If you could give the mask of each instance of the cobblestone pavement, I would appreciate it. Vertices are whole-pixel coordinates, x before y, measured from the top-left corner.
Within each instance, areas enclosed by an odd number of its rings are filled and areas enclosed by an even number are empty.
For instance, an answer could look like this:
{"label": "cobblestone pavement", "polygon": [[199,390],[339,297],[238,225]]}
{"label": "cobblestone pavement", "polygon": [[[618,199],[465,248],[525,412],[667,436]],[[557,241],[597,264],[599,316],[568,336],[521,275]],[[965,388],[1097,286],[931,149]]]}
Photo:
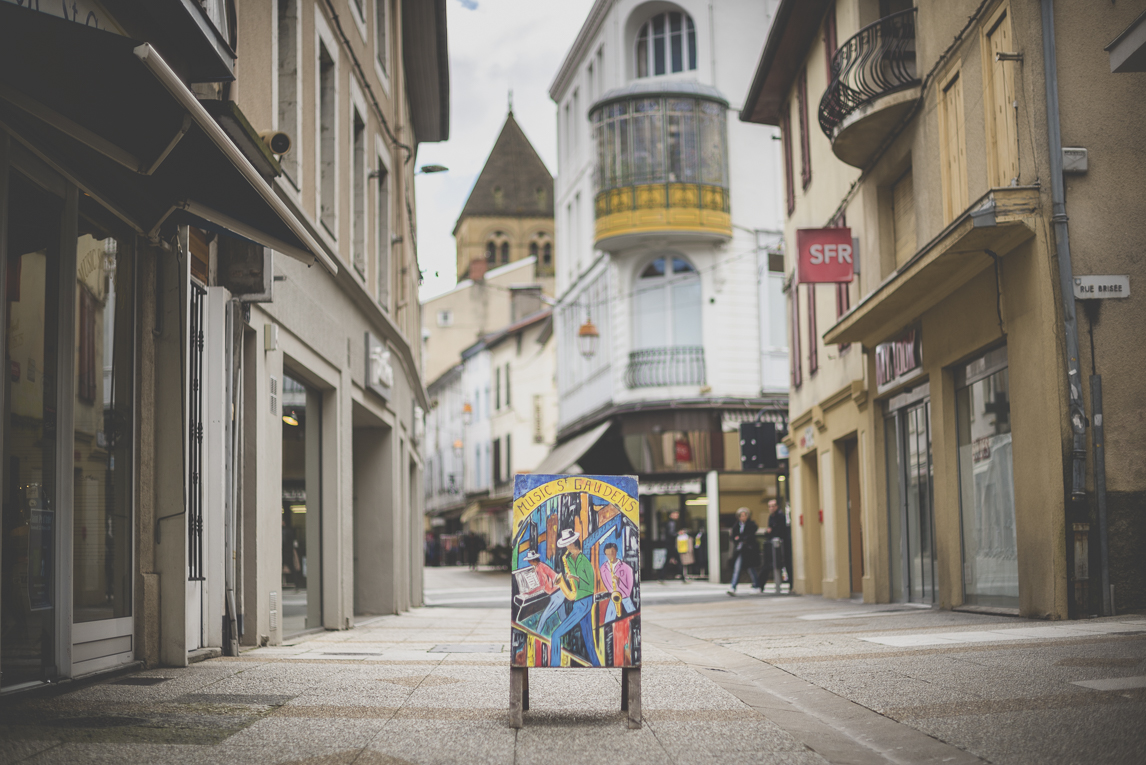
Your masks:
{"label": "cobblestone pavement", "polygon": [[509,586],[505,575],[431,569],[427,574],[428,607],[398,616],[362,618],[353,630],[300,636],[287,644],[201,662],[184,669],[159,668],[0,700],[0,763],[359,763],[363,765],[454,763],[793,763],[1143,763],[1146,753],[1146,616],[1054,623],[890,605],[875,606],[810,597],[746,594],[729,599],[720,587],[703,583],[644,584],[644,727],[628,731],[620,710],[619,670],[536,671],[531,680],[531,708],[520,731],[508,728],[508,609],[496,601]]}

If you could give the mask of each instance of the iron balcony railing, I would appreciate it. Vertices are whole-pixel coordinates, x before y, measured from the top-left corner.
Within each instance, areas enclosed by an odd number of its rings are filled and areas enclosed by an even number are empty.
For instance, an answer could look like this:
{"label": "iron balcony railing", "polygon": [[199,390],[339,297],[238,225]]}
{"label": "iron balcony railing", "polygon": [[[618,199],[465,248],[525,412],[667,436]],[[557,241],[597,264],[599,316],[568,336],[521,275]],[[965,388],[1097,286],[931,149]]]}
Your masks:
{"label": "iron balcony railing", "polygon": [[819,123],[824,133],[830,138],[843,120],[862,106],[882,96],[917,85],[920,81],[916,68],[915,33],[916,8],[887,16],[865,27],[841,45],[833,57],[830,83],[821,100],[819,108]]}
{"label": "iron balcony railing", "polygon": [[626,375],[626,383],[629,388],[688,385],[705,385],[706,377],[703,346],[676,346],[674,347],[652,348],[630,352]]}

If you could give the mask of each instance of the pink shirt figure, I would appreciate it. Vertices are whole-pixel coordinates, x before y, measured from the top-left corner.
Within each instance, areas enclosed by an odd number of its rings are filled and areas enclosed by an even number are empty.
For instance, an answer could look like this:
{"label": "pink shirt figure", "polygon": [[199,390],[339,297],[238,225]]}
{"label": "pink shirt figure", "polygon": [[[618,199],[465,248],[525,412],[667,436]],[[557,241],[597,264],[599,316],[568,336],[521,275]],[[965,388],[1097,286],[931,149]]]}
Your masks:
{"label": "pink shirt figure", "polygon": [[613,592],[613,570],[616,570],[617,590],[624,599],[629,597],[633,587],[633,574],[631,566],[618,559],[612,563],[607,560],[600,565],[600,571],[604,588],[608,592]]}

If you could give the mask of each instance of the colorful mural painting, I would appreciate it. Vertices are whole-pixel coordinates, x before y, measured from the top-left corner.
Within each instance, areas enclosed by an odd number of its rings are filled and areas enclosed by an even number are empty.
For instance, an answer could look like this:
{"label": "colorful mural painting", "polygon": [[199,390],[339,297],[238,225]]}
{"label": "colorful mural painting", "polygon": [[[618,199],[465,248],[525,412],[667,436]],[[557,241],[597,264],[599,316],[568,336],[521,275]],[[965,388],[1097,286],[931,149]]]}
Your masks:
{"label": "colorful mural painting", "polygon": [[638,482],[632,476],[598,476],[516,475],[513,508],[511,666],[518,667],[640,667],[640,571]]}

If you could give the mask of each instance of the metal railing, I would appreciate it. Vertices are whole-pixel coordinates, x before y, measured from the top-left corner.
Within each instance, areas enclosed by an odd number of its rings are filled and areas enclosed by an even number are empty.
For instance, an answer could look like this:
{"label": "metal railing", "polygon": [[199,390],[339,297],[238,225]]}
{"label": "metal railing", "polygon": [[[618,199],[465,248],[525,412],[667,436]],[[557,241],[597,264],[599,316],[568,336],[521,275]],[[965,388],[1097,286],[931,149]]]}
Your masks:
{"label": "metal railing", "polygon": [[629,362],[626,372],[626,385],[631,388],[684,385],[705,385],[706,377],[703,346],[677,346],[675,347],[653,348],[634,351],[629,354]]}
{"label": "metal railing", "polygon": [[833,57],[830,83],[821,100],[819,108],[819,123],[824,133],[830,138],[834,129],[848,116],[862,106],[879,97],[914,86],[920,82],[916,68],[915,33],[916,8],[887,16],[865,27],[842,44]]}

